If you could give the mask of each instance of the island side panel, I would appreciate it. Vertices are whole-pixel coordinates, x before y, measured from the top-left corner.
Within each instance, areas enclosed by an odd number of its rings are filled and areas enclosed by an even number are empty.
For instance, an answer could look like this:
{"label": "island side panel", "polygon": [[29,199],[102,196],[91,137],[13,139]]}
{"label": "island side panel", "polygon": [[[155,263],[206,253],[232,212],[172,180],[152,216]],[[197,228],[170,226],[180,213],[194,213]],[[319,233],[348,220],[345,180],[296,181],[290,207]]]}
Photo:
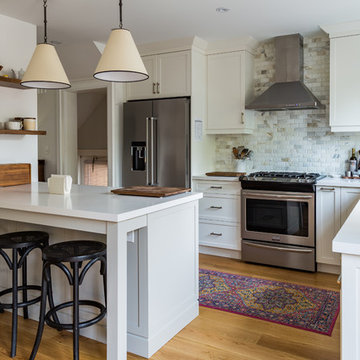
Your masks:
{"label": "island side panel", "polygon": [[150,357],[199,314],[198,297],[198,200],[187,204],[177,206],[148,215],[147,237],[147,267],[140,277],[146,277],[148,281],[147,294],[142,293],[140,297],[140,309],[147,305],[147,335],[144,340],[143,334],[134,334],[129,338],[128,350],[146,358]]}
{"label": "island side panel", "polygon": [[341,295],[341,358],[344,360],[360,360],[360,346],[359,342],[360,332],[360,256],[354,255],[342,254],[341,257],[342,262]]}

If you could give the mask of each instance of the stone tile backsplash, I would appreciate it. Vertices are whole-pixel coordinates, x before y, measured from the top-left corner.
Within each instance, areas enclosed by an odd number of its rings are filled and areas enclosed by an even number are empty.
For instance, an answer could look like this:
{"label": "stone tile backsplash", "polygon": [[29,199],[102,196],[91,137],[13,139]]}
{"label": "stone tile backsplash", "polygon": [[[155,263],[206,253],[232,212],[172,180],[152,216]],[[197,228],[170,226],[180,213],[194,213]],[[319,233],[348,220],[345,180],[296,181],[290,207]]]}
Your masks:
{"label": "stone tile backsplash", "polygon": [[[242,145],[254,151],[252,160],[246,162],[246,171],[266,170],[316,172],[324,174],[343,174],[348,167],[347,161],[351,154],[351,148],[355,147],[358,152],[360,148],[360,133],[331,133],[329,125],[329,41],[327,36],[304,37],[304,82],[327,108],[323,110],[315,110],[281,111],[260,113],[256,112],[256,127],[253,135],[216,135],[216,170],[230,171],[235,169],[236,165],[232,155],[232,147]],[[269,40],[260,44],[255,59],[255,94],[259,95],[274,82],[275,69],[274,46],[273,40]]]}

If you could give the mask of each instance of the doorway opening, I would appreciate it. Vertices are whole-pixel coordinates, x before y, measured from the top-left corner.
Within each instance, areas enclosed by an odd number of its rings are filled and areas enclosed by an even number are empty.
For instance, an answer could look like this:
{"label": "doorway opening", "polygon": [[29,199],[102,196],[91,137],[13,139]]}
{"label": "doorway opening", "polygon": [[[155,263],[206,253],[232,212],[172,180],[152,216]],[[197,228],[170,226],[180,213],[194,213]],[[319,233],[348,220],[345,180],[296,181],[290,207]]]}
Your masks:
{"label": "doorway opening", "polygon": [[108,154],[107,133],[107,88],[101,88],[99,89],[85,90],[77,92],[77,129],[78,157],[78,178],[80,184],[87,185],[108,186]]}

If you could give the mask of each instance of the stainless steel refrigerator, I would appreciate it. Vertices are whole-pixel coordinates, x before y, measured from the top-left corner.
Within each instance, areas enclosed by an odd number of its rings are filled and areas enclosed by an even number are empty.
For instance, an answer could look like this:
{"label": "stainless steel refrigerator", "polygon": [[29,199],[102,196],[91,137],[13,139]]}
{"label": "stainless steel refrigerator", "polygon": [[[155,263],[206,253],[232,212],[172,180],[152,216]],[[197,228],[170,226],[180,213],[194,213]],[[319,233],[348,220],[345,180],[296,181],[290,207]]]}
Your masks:
{"label": "stainless steel refrigerator", "polygon": [[130,101],[124,104],[124,134],[123,186],[148,185],[175,187],[190,187],[190,98],[175,98],[169,99]]}

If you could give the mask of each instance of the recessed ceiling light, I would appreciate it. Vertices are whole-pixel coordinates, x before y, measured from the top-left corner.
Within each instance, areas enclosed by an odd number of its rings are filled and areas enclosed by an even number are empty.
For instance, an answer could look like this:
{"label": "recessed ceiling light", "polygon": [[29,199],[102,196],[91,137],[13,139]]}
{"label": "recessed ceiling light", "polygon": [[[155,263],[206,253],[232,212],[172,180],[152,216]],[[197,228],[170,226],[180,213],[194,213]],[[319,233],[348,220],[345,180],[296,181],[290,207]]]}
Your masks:
{"label": "recessed ceiling light", "polygon": [[219,7],[220,8],[216,8],[216,12],[221,13],[225,13],[230,11],[230,10],[229,8]]}

